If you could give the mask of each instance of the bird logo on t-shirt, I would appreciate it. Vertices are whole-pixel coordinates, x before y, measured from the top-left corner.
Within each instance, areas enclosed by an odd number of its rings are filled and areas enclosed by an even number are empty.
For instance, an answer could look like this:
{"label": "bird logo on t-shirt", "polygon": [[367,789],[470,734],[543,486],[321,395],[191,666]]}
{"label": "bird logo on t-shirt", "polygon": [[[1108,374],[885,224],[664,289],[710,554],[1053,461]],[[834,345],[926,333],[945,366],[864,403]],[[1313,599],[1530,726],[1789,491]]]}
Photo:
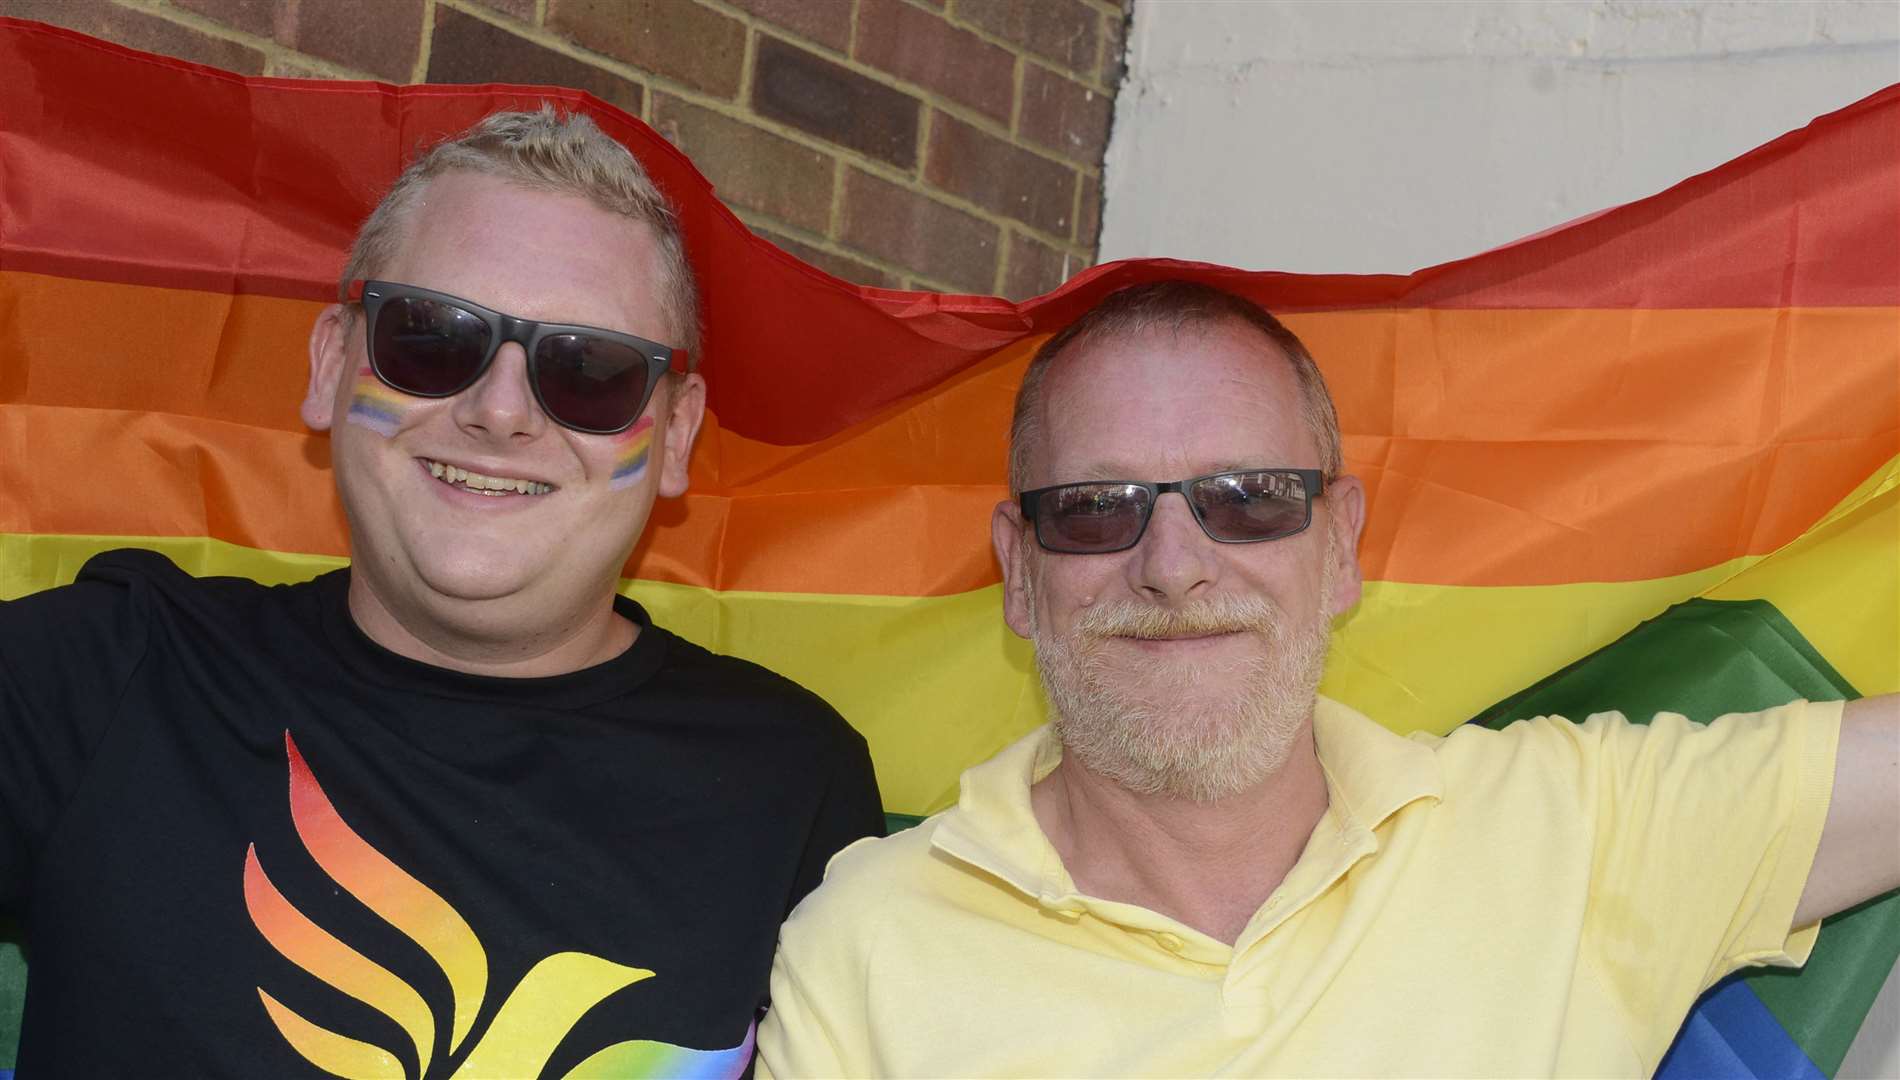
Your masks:
{"label": "bird logo on t-shirt", "polygon": [[[286,730],[291,817],[298,837],[316,863],[336,884],[420,947],[446,975],[451,991],[448,1052],[456,1055],[473,1029],[488,988],[488,955],[470,925],[448,902],[369,844],[342,819]],[[483,1033],[452,1073],[453,1077],[538,1076],[559,1044],[585,1013],[613,993],[654,976],[654,972],[578,952],[560,952],[537,961],[497,1009]],[[315,923],[286,898],[266,873],[253,842],[246,850],[243,880],[246,906],[256,927],[276,952],[329,986],[390,1018],[414,1046],[418,1077],[429,1076],[439,1018],[420,993],[394,973]],[[697,1050],[650,1040],[623,1041],[598,1050],[568,1073],[568,1077],[739,1077],[750,1057],[754,1033],[750,1028],[740,1045],[722,1050]],[[267,1014],[292,1048],[317,1068],[345,1077],[404,1077],[402,1061],[391,1049],[323,1027],[288,1007],[260,986],[257,991]]]}

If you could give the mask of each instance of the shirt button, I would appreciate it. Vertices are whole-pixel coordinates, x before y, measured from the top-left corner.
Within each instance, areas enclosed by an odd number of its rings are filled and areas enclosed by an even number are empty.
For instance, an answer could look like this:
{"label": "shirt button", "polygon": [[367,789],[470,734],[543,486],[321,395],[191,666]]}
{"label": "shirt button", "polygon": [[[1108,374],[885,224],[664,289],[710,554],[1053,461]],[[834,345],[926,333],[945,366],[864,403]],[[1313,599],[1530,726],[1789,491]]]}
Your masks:
{"label": "shirt button", "polygon": [[1161,932],[1156,935],[1157,942],[1167,951],[1178,953],[1184,948],[1184,940],[1171,932]]}

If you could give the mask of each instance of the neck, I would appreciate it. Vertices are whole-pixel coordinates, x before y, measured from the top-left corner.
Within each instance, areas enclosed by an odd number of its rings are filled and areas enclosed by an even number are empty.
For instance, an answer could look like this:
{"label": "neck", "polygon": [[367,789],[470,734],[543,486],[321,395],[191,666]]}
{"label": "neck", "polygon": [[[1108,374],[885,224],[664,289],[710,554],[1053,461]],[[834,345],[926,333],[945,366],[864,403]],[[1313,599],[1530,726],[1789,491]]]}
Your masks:
{"label": "neck", "polygon": [[1232,797],[1206,802],[1133,792],[1066,757],[1031,789],[1032,810],[1080,891],[1103,899],[1137,904],[1168,916],[1231,945],[1297,861],[1329,801],[1309,721],[1300,730],[1285,764],[1253,787]]}
{"label": "neck", "polygon": [[407,605],[401,617],[377,595],[366,575],[352,572],[347,602],[353,622],[373,641],[398,655],[446,669],[484,676],[527,678],[565,674],[607,661],[632,646],[639,628],[613,610],[613,592],[604,590],[597,604],[550,618],[546,608],[529,611],[503,601],[441,601],[434,604]]}

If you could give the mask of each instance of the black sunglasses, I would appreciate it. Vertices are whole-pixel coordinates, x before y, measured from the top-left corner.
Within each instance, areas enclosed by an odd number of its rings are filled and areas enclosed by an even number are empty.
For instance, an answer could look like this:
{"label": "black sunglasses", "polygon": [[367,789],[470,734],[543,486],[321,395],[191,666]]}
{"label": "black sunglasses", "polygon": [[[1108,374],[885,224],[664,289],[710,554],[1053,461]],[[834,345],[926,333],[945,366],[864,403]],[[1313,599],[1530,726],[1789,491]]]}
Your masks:
{"label": "black sunglasses", "polygon": [[1222,472],[1175,482],[1100,481],[1064,484],[1022,492],[1019,498],[1023,516],[1034,523],[1038,544],[1050,552],[1074,554],[1100,554],[1132,549],[1143,537],[1160,494],[1177,491],[1185,498],[1197,523],[1208,537],[1222,543],[1253,543],[1296,535],[1310,525],[1312,500],[1324,492],[1324,476],[1320,470],[1276,468]]}
{"label": "black sunglasses", "polygon": [[642,414],[665,370],[687,371],[687,353],[628,334],[589,326],[538,322],[508,315],[458,297],[404,284],[362,279],[352,281],[349,296],[364,308],[369,365],[381,381],[404,394],[433,398],[451,397],[479,381],[503,342],[519,342],[526,352],[529,382],[537,402],[548,417],[561,426],[585,433],[610,434],[625,430]]}

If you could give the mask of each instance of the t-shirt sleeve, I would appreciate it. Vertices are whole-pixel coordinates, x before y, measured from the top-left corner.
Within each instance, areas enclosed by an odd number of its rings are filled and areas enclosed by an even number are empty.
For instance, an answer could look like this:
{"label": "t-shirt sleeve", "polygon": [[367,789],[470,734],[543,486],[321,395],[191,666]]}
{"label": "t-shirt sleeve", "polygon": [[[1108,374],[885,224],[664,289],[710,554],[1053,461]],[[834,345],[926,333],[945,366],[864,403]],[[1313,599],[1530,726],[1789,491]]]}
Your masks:
{"label": "t-shirt sleeve", "polygon": [[1631,725],[1615,714],[1594,716],[1572,730],[1582,757],[1584,788],[1596,825],[1584,938],[1586,958],[1612,986],[1639,1030],[1652,1026],[1664,1046],[1695,996],[1728,973],[1750,965],[1800,966],[1813,946],[1819,923],[1794,929],[1792,920],[1818,847],[1832,786],[1842,704],[1797,702],[1761,713],[1723,715],[1704,727],[1675,714],[1660,714],[1647,725]]}
{"label": "t-shirt sleeve", "polygon": [[771,1006],[760,1025],[755,1071],[756,1077],[784,1080],[813,1077],[839,1078],[858,1074],[847,1063],[836,1039],[839,1025],[827,1006],[837,1005],[805,984],[797,943],[789,956],[783,939],[771,976]]}
{"label": "t-shirt sleeve", "polygon": [[860,735],[846,727],[848,734],[832,758],[833,768],[812,823],[788,900],[786,915],[823,880],[826,866],[835,854],[861,838],[885,834],[881,800],[867,746]]}
{"label": "t-shirt sleeve", "polygon": [[771,1005],[759,1027],[756,1075],[781,1080],[878,1076],[868,1041],[865,952],[877,932],[882,886],[889,881],[871,872],[881,888],[866,890],[865,863],[853,857],[878,846],[866,843],[839,857],[833,873],[850,879],[841,885],[836,881],[800,905],[782,927],[770,981]]}
{"label": "t-shirt sleeve", "polygon": [[83,777],[85,766],[117,710],[126,685],[148,648],[143,592],[135,581],[89,578],[83,569],[80,582],[0,604],[0,910],[17,911],[30,887],[35,857]]}

